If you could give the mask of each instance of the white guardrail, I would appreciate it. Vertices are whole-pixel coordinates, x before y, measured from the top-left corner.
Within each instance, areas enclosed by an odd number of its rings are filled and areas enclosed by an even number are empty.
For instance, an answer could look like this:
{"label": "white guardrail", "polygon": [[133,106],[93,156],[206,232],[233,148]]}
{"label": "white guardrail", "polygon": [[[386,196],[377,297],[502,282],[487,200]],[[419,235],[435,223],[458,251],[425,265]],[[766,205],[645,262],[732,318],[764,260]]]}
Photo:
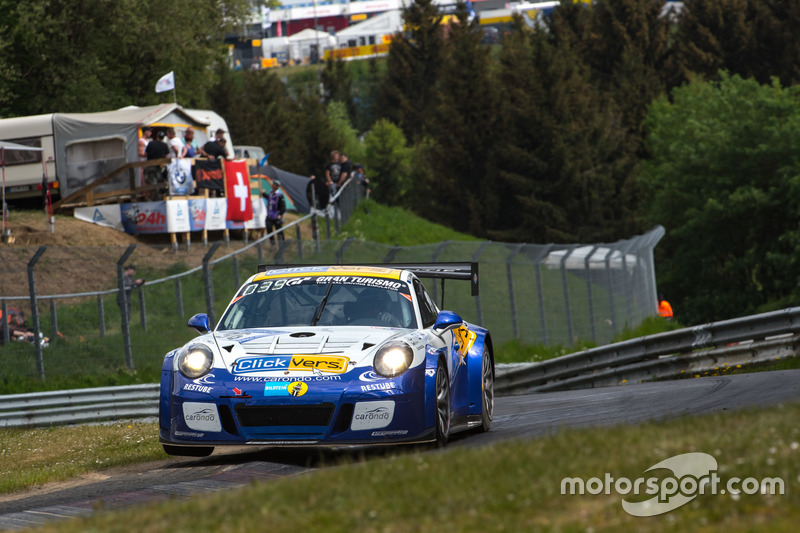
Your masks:
{"label": "white guardrail", "polygon": [[[643,337],[571,354],[538,363],[500,364],[496,369],[495,392],[499,395],[508,395],[600,387],[678,377],[716,371],[723,371],[727,368],[763,363],[797,356],[800,339],[800,307],[788,309],[697,326]],[[158,417],[159,383],[127,386],[43,392],[0,396],[0,428],[48,426]]]}

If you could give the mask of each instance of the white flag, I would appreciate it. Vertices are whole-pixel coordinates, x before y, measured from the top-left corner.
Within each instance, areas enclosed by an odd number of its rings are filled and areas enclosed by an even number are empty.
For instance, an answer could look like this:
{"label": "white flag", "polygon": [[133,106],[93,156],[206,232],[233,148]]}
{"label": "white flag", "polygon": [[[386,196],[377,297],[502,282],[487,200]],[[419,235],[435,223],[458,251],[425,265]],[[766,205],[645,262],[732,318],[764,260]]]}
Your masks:
{"label": "white flag", "polygon": [[261,5],[261,18],[262,30],[269,29],[272,24],[269,18],[270,12],[272,10],[264,5]]}
{"label": "white flag", "polygon": [[155,91],[158,93],[169,91],[175,89],[174,74],[172,71],[167,74],[161,77],[156,84]]}

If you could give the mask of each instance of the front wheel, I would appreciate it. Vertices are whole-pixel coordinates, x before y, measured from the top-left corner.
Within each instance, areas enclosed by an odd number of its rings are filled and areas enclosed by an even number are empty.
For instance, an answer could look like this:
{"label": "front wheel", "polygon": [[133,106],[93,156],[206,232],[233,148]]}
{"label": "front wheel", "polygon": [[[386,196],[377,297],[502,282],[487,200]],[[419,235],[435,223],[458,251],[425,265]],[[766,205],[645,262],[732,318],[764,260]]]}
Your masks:
{"label": "front wheel", "polygon": [[436,395],[436,424],[435,433],[437,446],[441,448],[445,446],[449,438],[451,414],[450,409],[450,393],[449,376],[444,362],[440,361],[437,368],[435,393]]}
{"label": "front wheel", "polygon": [[162,444],[163,449],[168,455],[175,456],[204,457],[211,455],[215,447],[182,446]]}

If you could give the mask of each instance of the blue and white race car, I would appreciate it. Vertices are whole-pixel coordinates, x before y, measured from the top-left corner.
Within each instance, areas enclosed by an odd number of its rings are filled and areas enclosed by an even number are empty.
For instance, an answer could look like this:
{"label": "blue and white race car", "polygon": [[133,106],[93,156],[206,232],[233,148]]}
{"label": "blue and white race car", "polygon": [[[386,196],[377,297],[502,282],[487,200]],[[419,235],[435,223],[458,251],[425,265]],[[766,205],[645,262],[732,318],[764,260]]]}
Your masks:
{"label": "blue and white race car", "polygon": [[438,310],[419,278],[444,279],[469,280],[474,296],[479,288],[477,263],[435,263],[402,265],[262,267],[241,286],[213,331],[207,314],[196,314],[187,323],[203,335],[165,356],[160,383],[160,442],[170,455],[206,456],[217,446],[250,444],[262,446],[337,446],[431,441],[443,446],[453,432],[475,428],[486,431],[491,428],[494,398],[494,361],[491,337],[486,329],[466,322],[454,312]]}

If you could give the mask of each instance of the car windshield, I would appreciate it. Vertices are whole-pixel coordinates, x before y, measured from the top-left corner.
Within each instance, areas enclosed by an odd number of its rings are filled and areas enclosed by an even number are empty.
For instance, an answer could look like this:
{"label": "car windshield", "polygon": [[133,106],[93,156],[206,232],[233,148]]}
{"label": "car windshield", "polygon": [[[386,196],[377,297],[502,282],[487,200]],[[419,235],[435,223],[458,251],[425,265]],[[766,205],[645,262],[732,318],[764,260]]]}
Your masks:
{"label": "car windshield", "polygon": [[223,330],[270,327],[307,326],[376,326],[406,328],[418,328],[408,284],[396,279],[352,276],[297,276],[299,277],[276,278],[245,284],[236,295],[233,302],[221,320],[218,329]]}

